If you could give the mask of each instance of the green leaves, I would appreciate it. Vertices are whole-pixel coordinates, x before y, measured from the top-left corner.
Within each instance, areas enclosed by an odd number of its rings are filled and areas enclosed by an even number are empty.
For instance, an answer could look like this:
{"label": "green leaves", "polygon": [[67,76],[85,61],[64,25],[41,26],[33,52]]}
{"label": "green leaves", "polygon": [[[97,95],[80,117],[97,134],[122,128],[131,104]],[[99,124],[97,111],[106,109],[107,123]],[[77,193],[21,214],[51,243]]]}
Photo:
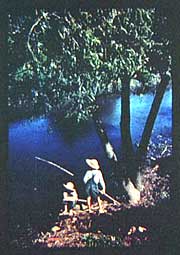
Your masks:
{"label": "green leaves", "polygon": [[17,69],[15,74],[14,75],[15,81],[19,81],[23,82],[26,79],[32,79],[34,74],[33,71],[32,67],[30,63],[25,63],[24,65],[18,68]]}
{"label": "green leaves", "polygon": [[[91,11],[85,11],[79,10],[77,14],[66,10],[62,14],[45,10],[41,10],[34,16],[23,16],[16,20],[11,15],[8,40],[10,59],[10,79],[11,85],[18,88],[20,83],[27,82],[31,89],[35,89],[40,96],[41,108],[56,111],[62,108],[64,116],[78,122],[86,120],[92,116],[92,113],[95,109],[96,98],[102,94],[115,93],[119,92],[121,88],[121,80],[128,77],[132,78],[138,71],[141,82],[143,80],[142,86],[150,86],[151,76],[153,77],[153,73],[166,70],[170,60],[166,51],[168,43],[164,45],[164,41],[154,33],[154,20],[155,10],[151,9],[129,9],[124,10],[110,9],[99,9]],[[26,95],[31,100],[32,94]]]}

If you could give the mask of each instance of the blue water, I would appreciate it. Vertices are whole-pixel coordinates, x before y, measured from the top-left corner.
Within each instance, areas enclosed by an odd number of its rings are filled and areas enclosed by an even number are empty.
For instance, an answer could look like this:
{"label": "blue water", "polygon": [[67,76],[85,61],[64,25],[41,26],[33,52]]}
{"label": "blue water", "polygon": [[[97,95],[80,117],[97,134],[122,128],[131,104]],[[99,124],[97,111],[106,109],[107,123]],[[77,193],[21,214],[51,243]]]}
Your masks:
{"label": "blue water", "polygon": [[[154,96],[153,94],[146,94],[140,96],[132,95],[130,100],[131,124],[131,132],[132,138],[134,143],[139,142],[146,122],[148,115],[150,111]],[[172,90],[170,89],[165,92],[153,129],[151,138],[154,139],[160,134],[168,136],[171,136],[172,130]],[[121,101],[120,97],[117,97],[116,100],[110,99],[105,102],[104,108],[102,112],[102,118],[104,124],[105,122],[107,129],[108,133],[111,138],[111,140],[115,142],[120,139],[120,117]]]}
{"label": "blue water", "polygon": [[[80,181],[87,167],[84,160],[89,157],[95,157],[100,159],[100,163],[106,177],[110,171],[109,166],[100,141],[95,129],[93,122],[88,122],[87,127],[79,132],[68,126],[67,129],[56,128],[50,118],[40,117],[35,119],[18,121],[9,125],[9,155],[8,166],[11,179],[10,188],[10,203],[13,211],[18,207],[21,212],[25,211],[29,218],[36,217],[31,215],[31,208],[36,208],[39,206],[41,211],[41,206],[44,202],[44,208],[48,207],[53,210],[53,200],[57,206],[60,200],[60,194],[63,182],[70,178],[58,169],[45,163],[36,160],[35,157],[36,156],[52,161],[62,166],[75,173],[75,175]],[[121,100],[119,96],[111,99],[106,99],[102,107],[102,111],[100,115],[104,123],[109,139],[112,143],[118,155],[120,154],[120,148],[121,140],[119,123],[120,119]],[[131,95],[131,130],[134,143],[139,141],[154,97],[153,93],[141,96]],[[155,139],[158,134],[171,137],[172,123],[171,111],[172,109],[172,99],[171,90],[167,90],[165,94],[153,129],[152,138]],[[19,219],[17,212],[17,221],[23,218]]]}
{"label": "blue water", "polygon": [[55,162],[67,168],[72,169],[76,168],[76,173],[80,172],[79,166],[83,166],[85,158],[97,155],[97,157],[101,155],[102,150],[101,145],[94,128],[91,128],[91,131],[86,134],[86,135],[82,133],[74,139],[68,140],[66,134],[57,129],[53,127],[53,123],[49,119],[45,118],[37,118],[32,121],[24,120],[14,124],[11,124],[9,128],[9,164],[10,168],[14,168],[19,170],[22,169],[27,172],[33,167],[37,166],[41,168],[42,164],[44,168],[48,167],[50,166],[40,162],[35,161],[35,155]]}
{"label": "blue water", "polygon": [[[86,167],[85,160],[88,157],[93,157],[102,158],[102,166],[105,156],[99,138],[96,133],[93,122],[88,123],[88,129],[82,130],[77,132],[70,127],[63,131],[54,127],[53,123],[48,118],[40,117],[33,120],[24,120],[13,123],[9,125],[9,168],[19,172],[26,173],[35,167],[41,169],[48,170],[50,166],[36,160],[35,159],[35,155],[55,162],[79,174],[81,174]],[[120,123],[120,118],[121,100],[119,96],[115,98],[107,99],[102,108],[101,117],[103,121],[110,140],[114,146],[118,154],[120,149],[120,138],[121,140],[119,121]],[[148,94],[141,96],[131,95],[131,131],[134,144],[140,140],[147,117],[149,113],[154,96],[153,94]],[[171,136],[172,124],[171,110],[172,108],[172,99],[171,90],[167,90],[164,95],[162,103],[153,129],[152,138],[155,138],[159,134]],[[71,134],[71,139],[68,139],[68,134]],[[52,166],[52,171],[60,171],[53,168]]]}

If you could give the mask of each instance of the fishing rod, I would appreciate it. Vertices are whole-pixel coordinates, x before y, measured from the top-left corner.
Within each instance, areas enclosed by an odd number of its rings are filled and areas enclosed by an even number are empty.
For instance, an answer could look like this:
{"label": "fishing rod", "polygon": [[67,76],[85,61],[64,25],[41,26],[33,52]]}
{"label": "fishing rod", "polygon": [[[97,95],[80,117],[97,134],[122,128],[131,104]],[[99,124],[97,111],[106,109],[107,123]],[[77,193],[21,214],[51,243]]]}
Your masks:
{"label": "fishing rod", "polygon": [[[88,202],[84,199],[79,199],[78,197],[77,201],[85,203]],[[74,199],[72,200],[72,198],[65,198],[67,199],[63,199],[63,201],[75,201]]]}
{"label": "fishing rod", "polygon": [[121,205],[121,203],[116,200],[106,193],[104,193],[99,190],[102,195],[104,195],[115,203],[119,205]]}
{"label": "fishing rod", "polygon": [[43,159],[39,157],[35,157],[36,159],[44,162],[54,166],[60,169],[68,174],[72,176],[74,176],[74,174],[68,170],[57,164],[53,162]]}
{"label": "fishing rod", "polygon": [[[74,176],[74,174],[68,170],[53,162],[43,159],[39,157],[35,157],[36,159],[52,165],[58,168],[63,171],[72,176]],[[102,193],[100,190],[101,194],[103,194],[104,195],[115,203],[120,205],[120,203],[116,200],[106,193]]]}

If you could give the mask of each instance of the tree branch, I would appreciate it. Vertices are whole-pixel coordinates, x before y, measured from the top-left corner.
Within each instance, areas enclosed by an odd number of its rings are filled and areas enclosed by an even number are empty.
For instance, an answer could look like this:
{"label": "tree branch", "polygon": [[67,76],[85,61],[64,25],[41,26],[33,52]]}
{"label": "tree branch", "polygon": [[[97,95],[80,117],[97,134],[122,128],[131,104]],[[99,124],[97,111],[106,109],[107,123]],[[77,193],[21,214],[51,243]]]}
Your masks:
{"label": "tree branch", "polygon": [[40,62],[36,56],[35,55],[30,44],[31,36],[33,32],[33,30],[34,30],[37,25],[38,27],[38,25],[42,20],[43,18],[44,20],[44,16],[40,16],[42,17],[39,17],[37,21],[34,23],[29,32],[28,35],[27,45],[28,49],[30,52],[32,56],[34,61],[40,63]]}

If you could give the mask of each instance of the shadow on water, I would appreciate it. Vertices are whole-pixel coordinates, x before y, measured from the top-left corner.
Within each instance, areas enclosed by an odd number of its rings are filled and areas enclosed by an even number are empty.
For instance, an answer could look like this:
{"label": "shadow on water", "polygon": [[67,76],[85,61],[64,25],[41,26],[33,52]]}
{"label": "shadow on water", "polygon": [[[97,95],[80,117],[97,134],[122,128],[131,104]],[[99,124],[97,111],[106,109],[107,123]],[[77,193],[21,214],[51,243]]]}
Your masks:
{"label": "shadow on water", "polygon": [[[8,163],[9,175],[9,196],[10,218],[10,225],[25,224],[28,222],[37,226],[49,222],[53,222],[62,206],[62,184],[67,181],[74,180],[78,187],[79,194],[83,199],[85,196],[82,180],[84,173],[87,168],[85,161],[86,158],[93,157],[100,159],[101,168],[104,172],[106,181],[110,172],[109,165],[104,153],[100,140],[96,132],[93,122],[91,121],[83,125],[79,128],[75,127],[70,123],[59,126],[52,118],[39,117],[32,120],[23,120],[11,123],[9,126],[9,159]],[[120,128],[119,124],[121,103],[120,97],[106,99],[102,105],[101,110],[100,117],[103,121],[109,138],[119,156],[121,143]],[[154,97],[151,93],[140,97],[133,95],[131,98],[131,130],[134,143],[139,141]],[[156,137],[159,134],[171,136],[171,132],[172,120],[171,116],[172,102],[171,90],[167,90],[163,98],[163,101],[154,126],[152,137]],[[52,161],[75,173],[74,179],[62,172],[58,169],[45,163],[35,160],[36,156]]]}
{"label": "shadow on water", "polygon": [[[90,120],[81,122],[80,124],[73,121],[67,119],[63,120],[57,116],[57,113],[56,116],[52,116],[49,118],[50,122],[50,133],[52,132],[56,132],[57,136],[59,134],[62,138],[64,143],[71,145],[72,143],[72,145],[81,139],[85,139],[89,136],[92,136],[92,134],[96,133],[95,126],[94,127],[94,122],[91,118]],[[64,135],[61,136],[61,133],[62,134]]]}

